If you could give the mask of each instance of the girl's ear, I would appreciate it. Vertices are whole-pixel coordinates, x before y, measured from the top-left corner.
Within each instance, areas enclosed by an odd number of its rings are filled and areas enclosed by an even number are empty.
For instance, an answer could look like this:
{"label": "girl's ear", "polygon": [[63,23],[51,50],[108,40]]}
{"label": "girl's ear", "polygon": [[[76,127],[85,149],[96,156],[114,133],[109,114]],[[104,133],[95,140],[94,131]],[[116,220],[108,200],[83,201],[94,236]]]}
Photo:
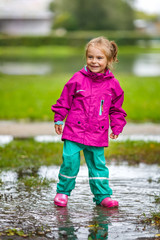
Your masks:
{"label": "girl's ear", "polygon": [[[112,72],[114,70],[113,63],[116,62],[112,59],[114,58],[110,59],[107,63],[107,69],[110,69]],[[118,58],[117,61],[118,63]]]}
{"label": "girl's ear", "polygon": [[107,61],[107,66],[106,67],[107,69],[112,68],[113,59]]}

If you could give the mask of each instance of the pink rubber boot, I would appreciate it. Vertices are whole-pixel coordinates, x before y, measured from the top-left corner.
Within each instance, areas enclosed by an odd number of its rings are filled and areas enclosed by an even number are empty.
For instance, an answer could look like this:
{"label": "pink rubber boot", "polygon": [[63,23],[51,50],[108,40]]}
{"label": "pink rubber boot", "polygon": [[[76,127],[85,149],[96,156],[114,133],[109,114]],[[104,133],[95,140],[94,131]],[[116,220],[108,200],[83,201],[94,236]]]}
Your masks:
{"label": "pink rubber boot", "polygon": [[118,205],[118,201],[114,200],[113,201],[110,197],[106,197],[108,198],[103,199],[101,203],[101,206],[110,208],[117,207],[118,207],[119,203]]}
{"label": "pink rubber boot", "polygon": [[58,206],[64,207],[67,206],[68,199],[68,195],[64,194],[57,193],[54,199],[54,204]]}

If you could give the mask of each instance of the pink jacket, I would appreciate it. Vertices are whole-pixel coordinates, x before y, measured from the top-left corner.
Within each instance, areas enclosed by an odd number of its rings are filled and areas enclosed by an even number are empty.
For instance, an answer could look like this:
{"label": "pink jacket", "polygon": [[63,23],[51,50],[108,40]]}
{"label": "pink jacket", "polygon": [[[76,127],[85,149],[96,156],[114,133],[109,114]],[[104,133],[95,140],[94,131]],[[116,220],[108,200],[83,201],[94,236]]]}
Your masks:
{"label": "pink jacket", "polygon": [[124,93],[117,79],[115,79],[113,74],[108,69],[105,74],[101,73],[95,73],[91,72],[88,68],[84,67],[83,69],[74,74],[72,78],[65,85],[61,95],[56,104],[51,106],[52,111],[55,112],[54,121],[62,121],[66,118],[65,124],[62,136],[62,140],[66,140],[65,139],[83,144],[92,146],[103,147],[108,146],[109,115],[110,117],[110,125],[112,130],[115,135],[119,135],[122,131],[126,123],[125,117],[128,115],[125,112],[121,107],[124,99]]}

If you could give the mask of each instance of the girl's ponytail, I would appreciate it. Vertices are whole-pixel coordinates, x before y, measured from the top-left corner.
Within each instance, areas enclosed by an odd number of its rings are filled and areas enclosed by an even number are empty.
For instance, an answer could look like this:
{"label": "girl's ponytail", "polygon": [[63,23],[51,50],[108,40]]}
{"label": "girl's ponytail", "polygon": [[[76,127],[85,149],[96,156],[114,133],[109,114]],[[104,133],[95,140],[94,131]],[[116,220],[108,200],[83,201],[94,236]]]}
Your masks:
{"label": "girl's ponytail", "polygon": [[118,52],[118,48],[117,44],[113,41],[110,41],[111,47],[112,58],[114,62],[118,62],[117,56]]}

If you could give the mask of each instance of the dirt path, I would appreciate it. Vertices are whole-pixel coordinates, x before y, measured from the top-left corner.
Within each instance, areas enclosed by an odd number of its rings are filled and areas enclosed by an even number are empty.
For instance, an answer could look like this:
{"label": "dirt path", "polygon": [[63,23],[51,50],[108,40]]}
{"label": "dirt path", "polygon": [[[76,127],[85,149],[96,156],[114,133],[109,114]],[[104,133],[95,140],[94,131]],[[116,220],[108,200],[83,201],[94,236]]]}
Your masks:
{"label": "dirt path", "polygon": [[[0,121],[0,135],[11,135],[14,137],[18,137],[22,138],[27,137],[33,137],[39,135],[55,135],[54,127],[54,123],[52,122],[39,122],[27,123],[23,122],[5,121]],[[133,134],[140,135],[140,134],[147,135],[160,135],[160,124],[146,123],[138,124],[128,123],[125,127],[123,133],[123,135],[135,135]]]}

